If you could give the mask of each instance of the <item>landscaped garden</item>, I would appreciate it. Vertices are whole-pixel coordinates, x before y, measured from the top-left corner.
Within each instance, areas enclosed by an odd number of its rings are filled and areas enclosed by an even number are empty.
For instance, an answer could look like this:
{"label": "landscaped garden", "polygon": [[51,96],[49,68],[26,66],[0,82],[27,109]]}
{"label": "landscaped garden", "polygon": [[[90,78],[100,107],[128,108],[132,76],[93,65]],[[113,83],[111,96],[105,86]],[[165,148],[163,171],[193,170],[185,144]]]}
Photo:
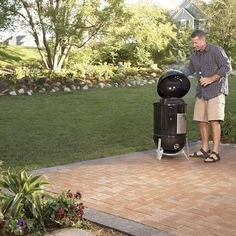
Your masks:
{"label": "landscaped garden", "polygon": [[[79,227],[87,228],[89,224],[83,220],[84,208],[80,192],[73,193],[69,190],[58,195],[50,195],[44,192],[44,188],[48,183],[40,176],[33,176],[28,173],[36,169],[95,159],[132,152],[154,149],[153,134],[153,103],[160,100],[155,89],[160,75],[169,69],[179,69],[184,67],[192,51],[189,38],[192,29],[188,28],[183,29],[181,25],[175,23],[168,12],[151,4],[127,6],[122,0],[110,1],[70,1],[29,1],[25,0],[7,1],[0,0],[0,30],[6,31],[15,27],[14,19],[20,27],[30,31],[35,43],[35,48],[7,45],[14,41],[14,35],[0,43],[0,235],[7,236],[29,235],[34,236],[62,227]],[[232,6],[214,1],[208,4],[199,1],[197,7],[204,9],[210,19],[208,39],[214,43],[221,45],[232,59],[232,63],[235,67],[235,15],[233,11],[236,1],[231,1]],[[222,141],[227,142],[236,142],[236,78],[235,74],[229,77],[230,94],[226,99],[226,118],[222,128]],[[191,88],[188,94],[183,98],[187,104],[187,136],[190,143],[200,138],[197,124],[192,120],[196,81],[191,77]],[[225,22],[228,18],[232,22]]]}

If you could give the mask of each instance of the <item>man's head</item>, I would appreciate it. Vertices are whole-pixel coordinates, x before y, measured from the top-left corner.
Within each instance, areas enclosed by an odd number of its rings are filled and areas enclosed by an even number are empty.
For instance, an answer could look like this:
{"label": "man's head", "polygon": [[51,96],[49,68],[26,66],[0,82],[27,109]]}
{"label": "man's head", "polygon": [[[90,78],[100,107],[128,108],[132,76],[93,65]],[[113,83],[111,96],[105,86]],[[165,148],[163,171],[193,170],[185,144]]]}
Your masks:
{"label": "man's head", "polygon": [[200,30],[196,30],[191,34],[192,44],[193,42],[193,47],[198,51],[203,51],[206,47],[206,36],[204,32],[205,31]]}

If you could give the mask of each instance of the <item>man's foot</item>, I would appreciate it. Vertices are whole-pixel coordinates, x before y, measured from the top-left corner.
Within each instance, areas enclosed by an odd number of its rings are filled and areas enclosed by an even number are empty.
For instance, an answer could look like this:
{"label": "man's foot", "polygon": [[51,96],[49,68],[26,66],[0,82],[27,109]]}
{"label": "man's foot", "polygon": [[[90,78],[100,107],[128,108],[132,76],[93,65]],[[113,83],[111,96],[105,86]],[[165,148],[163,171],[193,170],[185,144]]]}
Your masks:
{"label": "man's foot", "polygon": [[201,148],[199,151],[195,152],[194,153],[189,155],[189,157],[194,158],[207,158],[209,156],[210,152],[210,150],[206,151],[208,152],[205,151]]}
{"label": "man's foot", "polygon": [[213,151],[212,152],[204,161],[206,163],[212,163],[220,160],[220,158],[219,154]]}

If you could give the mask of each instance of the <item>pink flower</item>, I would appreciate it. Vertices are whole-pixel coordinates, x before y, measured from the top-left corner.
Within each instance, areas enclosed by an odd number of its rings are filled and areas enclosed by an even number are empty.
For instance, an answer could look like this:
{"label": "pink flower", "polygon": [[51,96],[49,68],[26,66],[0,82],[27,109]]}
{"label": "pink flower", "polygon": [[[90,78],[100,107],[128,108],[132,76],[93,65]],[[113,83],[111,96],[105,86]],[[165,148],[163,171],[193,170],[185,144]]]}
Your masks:
{"label": "pink flower", "polygon": [[84,213],[83,209],[80,209],[80,216],[81,218],[84,214]]}
{"label": "pink flower", "polygon": [[65,210],[63,209],[65,208],[60,208],[58,212],[60,215],[64,215]]}

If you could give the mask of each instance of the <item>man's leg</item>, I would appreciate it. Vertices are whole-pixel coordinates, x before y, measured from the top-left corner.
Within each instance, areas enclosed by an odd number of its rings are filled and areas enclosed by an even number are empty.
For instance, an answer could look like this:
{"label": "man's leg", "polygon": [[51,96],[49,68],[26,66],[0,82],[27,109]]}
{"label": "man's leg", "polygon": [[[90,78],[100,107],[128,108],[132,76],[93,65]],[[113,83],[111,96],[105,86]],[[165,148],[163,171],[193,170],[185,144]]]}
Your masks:
{"label": "man's leg", "polygon": [[213,146],[212,151],[213,151],[218,154],[219,152],[219,148],[221,137],[221,125],[219,121],[211,121],[210,124],[211,122],[212,134],[213,142]]}
{"label": "man's leg", "polygon": [[202,148],[206,153],[209,149],[209,137],[208,122],[199,122],[200,133],[202,142]]}
{"label": "man's leg", "polygon": [[195,152],[194,153],[189,155],[191,157],[202,157],[207,158],[209,154],[208,155],[209,144],[208,146],[209,136],[208,126],[207,111],[206,112],[207,105],[207,101],[206,101],[202,98],[198,98],[197,96],[195,103],[193,119],[199,123],[199,128],[202,142],[202,146],[199,151]]}
{"label": "man's leg", "polygon": [[204,160],[205,162],[210,163],[221,160],[220,159],[219,152],[220,141],[221,137],[221,125],[220,121],[223,121],[224,119],[225,98],[225,95],[223,94],[219,95],[219,96],[209,100],[208,103],[208,120],[210,121],[212,130],[213,146],[212,151],[208,158]]}

